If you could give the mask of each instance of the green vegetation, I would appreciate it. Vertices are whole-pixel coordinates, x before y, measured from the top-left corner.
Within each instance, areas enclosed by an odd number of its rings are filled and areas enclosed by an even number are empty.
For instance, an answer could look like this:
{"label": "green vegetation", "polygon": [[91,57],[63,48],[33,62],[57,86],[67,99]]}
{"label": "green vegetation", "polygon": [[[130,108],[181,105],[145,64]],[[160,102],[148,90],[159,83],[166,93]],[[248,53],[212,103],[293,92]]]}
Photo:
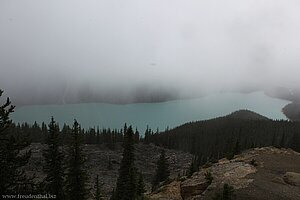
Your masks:
{"label": "green vegetation", "polygon": [[95,185],[96,192],[95,193],[95,198],[93,199],[97,200],[101,200],[102,198],[101,190],[101,186],[99,182],[99,175],[97,175]]}
{"label": "green vegetation", "polygon": [[51,194],[55,195],[59,199],[65,199],[64,190],[64,175],[63,162],[64,156],[62,150],[59,145],[60,145],[60,133],[58,124],[55,122],[53,116],[49,125],[49,132],[48,136],[46,140],[47,147],[44,151],[43,154],[45,161],[44,171],[46,175],[46,177],[44,180],[45,187],[45,191],[49,194]]}
{"label": "green vegetation", "polygon": [[134,147],[135,139],[136,139],[131,126],[130,125],[128,129],[126,123],[124,127],[124,128],[123,159],[122,159],[119,171],[119,175],[116,186],[116,190],[113,193],[111,199],[114,200],[130,200],[141,199],[143,195],[144,189],[144,185],[143,180],[140,174],[138,173],[134,163],[135,159],[134,152]]}
{"label": "green vegetation", "polygon": [[169,176],[170,176],[169,165],[165,154],[165,150],[162,150],[161,154],[157,163],[157,167],[155,175],[152,186],[154,190],[159,184],[161,182],[168,180]]}
{"label": "green vegetation", "polygon": [[199,156],[194,156],[190,165],[189,169],[187,173],[187,176],[190,177],[194,174],[193,173],[198,171],[199,169],[200,164],[201,162],[199,158]]}
{"label": "green vegetation", "polygon": [[232,117],[231,115],[210,120],[187,123],[183,125],[167,131],[156,134],[152,134],[148,133],[147,138],[147,142],[168,148],[189,152],[199,157],[200,165],[225,157],[231,159],[242,151],[250,148],[268,146],[278,146],[286,148],[290,147],[299,152],[300,146],[300,122],[282,121],[276,121],[265,119],[260,116],[256,118],[252,112],[250,119],[247,119],[247,113],[245,110],[242,118]]}
{"label": "green vegetation", "polygon": [[206,171],[204,175],[205,175],[205,178],[208,184],[211,184],[213,180],[213,177],[211,172],[210,171]]}
{"label": "green vegetation", "polygon": [[[24,149],[28,147],[30,143],[26,135],[16,134],[15,132],[7,131],[11,128],[12,123],[10,119],[10,115],[14,110],[15,107],[11,105],[11,101],[8,97],[6,101],[3,105],[0,105],[0,170],[0,194],[17,194],[19,193],[26,194],[30,193],[34,191],[34,186],[32,181],[25,176],[25,172],[21,168],[27,164],[29,159],[31,155],[31,151],[24,151]],[[4,91],[0,90],[0,98],[2,95]]]}
{"label": "green vegetation", "polygon": [[119,176],[117,181],[117,185],[115,193],[115,199],[122,200],[132,200],[136,199],[136,169],[134,165],[134,134],[131,126],[127,130],[127,127],[125,123],[124,132],[124,143],[123,145],[124,149],[123,153],[123,157],[119,171]]}
{"label": "green vegetation", "polygon": [[68,157],[67,168],[66,187],[66,191],[68,200],[76,200],[80,199],[83,200],[87,199],[88,190],[87,189],[87,173],[85,169],[85,163],[86,159],[84,154],[83,153],[83,134],[82,134],[80,126],[76,120],[75,119],[72,131],[71,138],[70,142],[68,146]]}
{"label": "green vegetation", "polygon": [[[198,157],[199,165],[214,161],[224,157],[231,159],[237,154],[246,149],[265,146],[271,146],[287,148],[288,147],[300,152],[300,122],[282,121],[277,121],[269,120],[259,115],[257,116],[252,111],[247,119],[248,112],[243,112],[237,112],[232,115],[205,121],[191,122],[173,129],[167,130],[163,132],[153,132],[148,126],[145,132],[144,138],[140,138],[140,133],[136,130],[134,134],[134,143],[142,142],[146,144],[152,143],[167,148],[186,151],[191,153]],[[89,144],[104,144],[109,148],[113,150],[118,143],[123,143],[124,138],[124,134],[123,130],[117,130],[93,128],[83,131],[84,143]],[[33,142],[40,142],[44,143],[47,136],[47,128],[44,123],[40,126],[36,123],[32,125],[25,124],[12,124],[9,130],[10,132],[28,134]],[[71,129],[66,123],[61,130],[62,140],[64,144],[68,144]]]}
{"label": "green vegetation", "polygon": [[137,198],[138,200],[142,200],[145,199],[144,194],[146,191],[144,182],[143,177],[144,176],[140,173],[138,173],[137,192]]}
{"label": "green vegetation", "polygon": [[213,196],[212,200],[235,200],[236,198],[236,197],[234,193],[234,188],[231,186],[227,184],[224,184],[222,193],[216,193],[214,197]]}
{"label": "green vegetation", "polygon": [[294,149],[295,151],[300,152],[300,147],[299,142],[300,144],[300,134],[296,132],[295,132],[292,137],[290,145],[290,148]]}

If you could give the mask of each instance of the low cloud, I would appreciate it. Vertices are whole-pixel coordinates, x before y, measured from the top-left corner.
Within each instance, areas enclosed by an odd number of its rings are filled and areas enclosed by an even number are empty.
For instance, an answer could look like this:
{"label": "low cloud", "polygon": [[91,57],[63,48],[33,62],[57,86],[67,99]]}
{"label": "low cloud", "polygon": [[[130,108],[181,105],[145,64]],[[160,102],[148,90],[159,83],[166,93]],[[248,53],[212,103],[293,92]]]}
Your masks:
{"label": "low cloud", "polygon": [[199,95],[212,91],[251,89],[263,89],[267,87],[279,86],[291,88],[299,88],[300,44],[300,2],[295,0],[247,0],[243,1],[231,0],[222,2],[215,0],[198,1],[168,0],[163,1],[157,0],[131,0],[127,1],[113,0],[98,1],[94,0],[83,1],[77,0],[48,0],[44,1],[34,0],[25,1],[9,0],[1,0],[0,8],[0,85],[18,104],[67,103],[96,101],[123,102],[162,100]]}

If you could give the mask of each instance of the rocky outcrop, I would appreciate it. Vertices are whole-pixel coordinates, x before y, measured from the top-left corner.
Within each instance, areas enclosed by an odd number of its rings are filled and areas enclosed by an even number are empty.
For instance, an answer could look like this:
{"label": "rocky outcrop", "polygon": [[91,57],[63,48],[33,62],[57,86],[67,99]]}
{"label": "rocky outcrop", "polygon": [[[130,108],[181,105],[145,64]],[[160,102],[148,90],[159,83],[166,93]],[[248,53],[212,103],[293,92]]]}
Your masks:
{"label": "rocky outcrop", "polygon": [[178,181],[173,181],[173,182],[167,185],[161,187],[154,193],[148,198],[151,200],[182,200],[182,198],[180,192],[180,182]]}
{"label": "rocky outcrop", "polygon": [[[180,190],[183,200],[189,200],[193,199],[193,197],[201,195],[205,193],[207,189],[212,190],[218,187],[222,184],[227,183],[231,185],[235,188],[238,189],[247,187],[254,179],[246,178],[247,174],[248,175],[256,172],[256,168],[248,163],[242,162],[234,162],[236,161],[229,162],[225,162],[223,161],[214,165],[207,169],[201,169],[198,173],[194,173],[192,177],[182,182]],[[212,174],[213,180],[211,184],[205,179],[205,174],[208,170]]]}
{"label": "rocky outcrop", "polygon": [[[179,199],[177,194],[180,194],[182,200],[186,200],[201,199],[201,196],[204,195],[207,190],[212,190],[218,186],[223,183],[227,183],[237,188],[244,188],[248,186],[253,180],[245,177],[248,175],[256,172],[256,168],[250,164],[240,161],[228,161],[221,160],[221,162],[217,163],[206,169],[202,169],[198,172],[194,173],[191,178],[178,182],[177,180],[166,186],[162,187],[152,195],[150,199],[162,199],[166,198]],[[213,178],[212,183],[209,183],[205,176],[208,171],[212,174]],[[172,191],[169,194],[168,191]]]}
{"label": "rocky outcrop", "polygon": [[283,180],[288,184],[295,186],[300,186],[300,173],[290,172],[286,172],[284,176],[283,175]]}
{"label": "rocky outcrop", "polygon": [[[180,194],[182,200],[211,200],[215,193],[219,191],[223,186],[226,183],[233,187],[238,198],[236,199],[251,200],[263,200],[267,199],[272,200],[281,200],[283,199],[296,200],[300,199],[300,154],[289,149],[280,149],[272,147],[266,147],[262,148],[257,148],[246,151],[231,160],[223,159],[207,168],[198,170],[200,171],[195,173],[189,178],[183,177],[164,187],[154,193],[149,195],[150,199],[167,199],[169,194],[168,191],[172,191],[172,194],[176,194],[176,198],[170,197],[170,199],[180,199],[177,194]],[[210,185],[205,177],[207,171],[211,172],[213,179]],[[290,170],[295,172],[288,171]]]}
{"label": "rocky outcrop", "polygon": [[190,178],[182,182],[180,186],[180,191],[181,195],[184,200],[189,199],[190,199],[195,196],[200,195],[205,191],[210,184],[208,182],[205,178],[203,171],[199,172],[201,173],[196,173]]}

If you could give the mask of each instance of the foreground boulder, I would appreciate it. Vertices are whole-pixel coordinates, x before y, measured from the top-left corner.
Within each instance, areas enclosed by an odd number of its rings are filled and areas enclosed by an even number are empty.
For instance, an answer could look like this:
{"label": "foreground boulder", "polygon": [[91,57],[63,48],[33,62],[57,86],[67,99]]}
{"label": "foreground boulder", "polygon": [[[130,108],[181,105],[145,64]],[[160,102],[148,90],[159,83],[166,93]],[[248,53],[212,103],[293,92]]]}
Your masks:
{"label": "foreground boulder", "polygon": [[[223,159],[207,168],[198,170],[200,171],[195,173],[189,178],[182,177],[168,185],[164,186],[165,190],[159,190],[149,195],[150,199],[161,200],[165,199],[192,200],[210,200],[223,189],[225,182],[234,188],[234,194],[237,200],[300,200],[300,154],[289,149],[280,149],[272,147],[264,147],[248,150],[239,155],[235,156],[232,160]],[[205,175],[209,171],[214,179],[210,182],[206,180]],[[170,195],[167,191],[171,191]],[[179,193],[181,197],[177,197]]]}
{"label": "foreground boulder", "polygon": [[300,173],[290,172],[286,172],[284,176],[283,175],[283,180],[288,184],[296,186],[300,186]]}
{"label": "foreground boulder", "polygon": [[180,182],[178,181],[173,181],[173,182],[167,185],[160,187],[156,192],[151,195],[149,199],[152,200],[182,200],[182,198],[180,192]]}
{"label": "foreground boulder", "polygon": [[191,199],[191,198],[202,194],[207,188],[210,184],[208,182],[205,178],[205,176],[203,172],[199,172],[201,173],[195,173],[192,178],[190,178],[182,182],[180,186],[180,192],[183,199]]}

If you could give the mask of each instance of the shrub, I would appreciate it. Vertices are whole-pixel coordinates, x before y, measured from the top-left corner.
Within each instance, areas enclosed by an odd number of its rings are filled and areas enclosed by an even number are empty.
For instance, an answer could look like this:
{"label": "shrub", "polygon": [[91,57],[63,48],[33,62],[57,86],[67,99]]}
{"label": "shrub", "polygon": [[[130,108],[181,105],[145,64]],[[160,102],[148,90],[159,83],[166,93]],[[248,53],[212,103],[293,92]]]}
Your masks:
{"label": "shrub", "polygon": [[225,184],[223,185],[223,189],[222,193],[216,193],[214,197],[213,196],[212,200],[234,200],[236,199],[236,195],[234,193],[234,188],[228,184]]}
{"label": "shrub", "polygon": [[204,175],[205,175],[205,180],[206,178],[207,183],[211,184],[213,180],[212,173],[210,171],[206,171]]}
{"label": "shrub", "polygon": [[250,162],[251,165],[255,167],[258,165],[255,159],[252,159]]}

